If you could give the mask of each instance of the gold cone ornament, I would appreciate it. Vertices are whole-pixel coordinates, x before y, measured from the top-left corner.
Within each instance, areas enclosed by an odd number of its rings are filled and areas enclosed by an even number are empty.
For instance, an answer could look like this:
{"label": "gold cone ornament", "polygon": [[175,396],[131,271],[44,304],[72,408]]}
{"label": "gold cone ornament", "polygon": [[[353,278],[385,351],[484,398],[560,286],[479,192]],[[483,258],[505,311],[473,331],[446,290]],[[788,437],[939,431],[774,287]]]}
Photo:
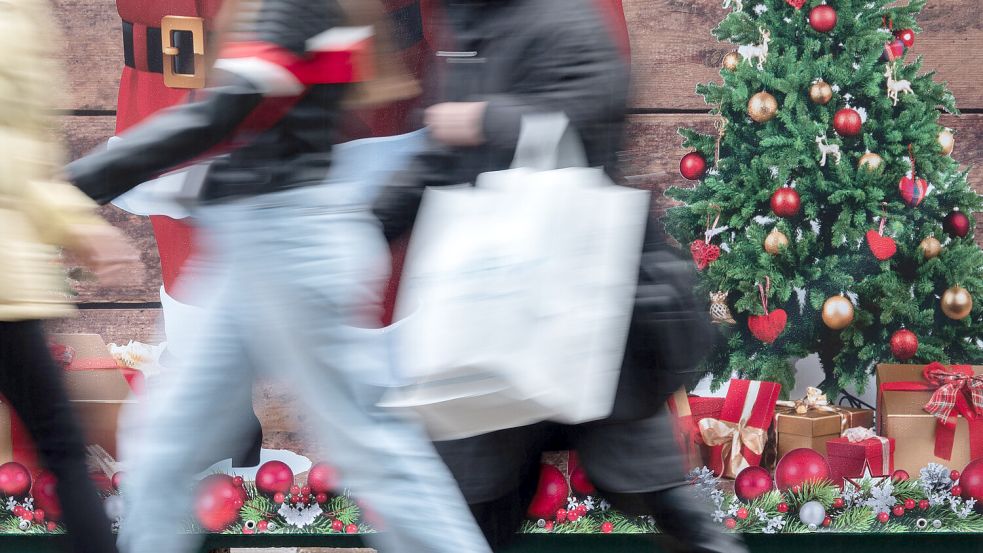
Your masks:
{"label": "gold cone ornament", "polygon": [[767,92],[762,91],[752,96],[748,103],[748,114],[755,122],[762,123],[766,122],[772,119],[776,116],[778,109],[777,101],[774,96]]}
{"label": "gold cone ornament", "polygon": [[937,257],[941,252],[942,246],[939,240],[932,236],[928,236],[920,242],[919,248],[922,252],[924,259],[928,260]]}
{"label": "gold cone ornament", "polygon": [[840,330],[850,325],[854,319],[854,308],[852,302],[843,295],[830,297],[826,300],[823,306],[822,314],[823,322],[830,328],[834,330]]}
{"label": "gold cone ornament", "polygon": [[735,50],[734,52],[730,52],[724,56],[722,63],[722,68],[732,71],[736,70],[739,64],[740,64],[741,58]]}
{"label": "gold cone ornament", "polygon": [[711,302],[710,307],[711,322],[715,324],[736,324],[727,303],[727,299],[729,292],[723,291],[710,293]]}
{"label": "gold cone ornament", "polygon": [[883,166],[884,160],[880,155],[872,152],[867,152],[858,160],[858,168],[866,169],[869,172],[875,172]]}
{"label": "gold cone ornament", "polygon": [[770,255],[778,255],[783,248],[787,248],[789,244],[789,240],[787,236],[776,228],[771,231],[767,236],[764,242],[764,248]]}
{"label": "gold cone ornament", "polygon": [[954,135],[950,129],[943,129],[939,134],[937,139],[943,155],[950,156],[954,149],[955,139]]}
{"label": "gold cone ornament", "polygon": [[816,81],[810,86],[809,93],[809,97],[814,104],[825,105],[830,102],[833,96],[833,91],[830,85],[821,79]]}
{"label": "gold cone ornament", "polygon": [[954,320],[961,320],[970,315],[973,307],[973,299],[968,290],[957,285],[946,290],[941,299],[941,309],[946,316]]}

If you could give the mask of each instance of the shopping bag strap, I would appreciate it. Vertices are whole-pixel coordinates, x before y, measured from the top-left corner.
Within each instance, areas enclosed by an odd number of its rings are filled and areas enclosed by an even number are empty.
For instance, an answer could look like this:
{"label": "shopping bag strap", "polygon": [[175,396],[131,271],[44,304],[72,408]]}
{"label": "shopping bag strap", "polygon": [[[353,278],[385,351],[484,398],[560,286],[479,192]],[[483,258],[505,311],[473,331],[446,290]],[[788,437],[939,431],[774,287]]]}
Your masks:
{"label": "shopping bag strap", "polygon": [[522,119],[520,133],[513,162],[512,168],[524,168],[542,171],[571,167],[587,167],[587,161],[582,142],[565,114],[561,112],[526,114]]}

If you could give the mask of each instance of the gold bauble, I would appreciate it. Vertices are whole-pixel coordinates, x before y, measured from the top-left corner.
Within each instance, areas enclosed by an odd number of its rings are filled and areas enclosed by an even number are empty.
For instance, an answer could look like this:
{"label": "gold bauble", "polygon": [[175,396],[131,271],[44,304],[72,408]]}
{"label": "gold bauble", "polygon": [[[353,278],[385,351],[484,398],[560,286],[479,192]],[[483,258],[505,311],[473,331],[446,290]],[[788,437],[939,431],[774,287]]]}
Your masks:
{"label": "gold bauble", "polygon": [[741,58],[737,52],[733,51],[725,55],[722,62],[722,68],[732,71],[736,70],[741,61]]}
{"label": "gold bauble", "polygon": [[809,90],[809,94],[811,101],[817,104],[822,105],[829,103],[833,96],[833,90],[829,84],[822,80],[818,80],[811,85]]}
{"label": "gold bauble", "polygon": [[789,244],[789,240],[787,236],[776,228],[769,233],[764,241],[764,248],[770,255],[778,255],[783,248],[787,248]]}
{"label": "gold bauble", "polygon": [[939,134],[937,139],[943,155],[950,156],[954,148],[955,141],[955,137],[950,129],[943,129]]}
{"label": "gold bauble", "polygon": [[971,313],[973,306],[973,299],[969,291],[957,285],[950,288],[945,291],[941,299],[941,308],[944,314],[951,319],[958,320],[964,319]]}
{"label": "gold bauble", "polygon": [[762,123],[766,122],[772,119],[776,116],[778,109],[777,101],[774,96],[767,92],[759,92],[752,96],[748,103],[748,114],[755,122]]}
{"label": "gold bauble", "polygon": [[840,330],[850,325],[854,319],[854,308],[852,302],[844,296],[832,296],[826,300],[823,306],[822,315],[823,321],[829,329]]}
{"label": "gold bauble", "polygon": [[922,251],[924,259],[928,260],[939,256],[942,248],[940,241],[933,236],[928,236],[920,243],[919,247]]}
{"label": "gold bauble", "polygon": [[869,172],[876,172],[883,164],[883,158],[878,154],[871,152],[867,152],[858,160],[858,168],[864,168]]}

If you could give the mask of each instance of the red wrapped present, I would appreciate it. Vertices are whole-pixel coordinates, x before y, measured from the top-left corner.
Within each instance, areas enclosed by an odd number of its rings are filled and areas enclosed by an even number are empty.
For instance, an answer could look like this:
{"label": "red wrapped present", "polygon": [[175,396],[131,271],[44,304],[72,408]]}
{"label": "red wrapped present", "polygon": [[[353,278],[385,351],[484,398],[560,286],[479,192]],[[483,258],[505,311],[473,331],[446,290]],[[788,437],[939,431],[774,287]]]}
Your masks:
{"label": "red wrapped present", "polygon": [[869,465],[871,476],[890,476],[894,471],[895,439],[878,436],[870,429],[861,427],[855,427],[847,430],[842,437],[831,439],[826,442],[826,448],[833,482],[840,483],[846,478],[857,478],[863,476],[864,464]]}
{"label": "red wrapped present", "polygon": [[701,449],[702,439],[691,409],[690,400],[684,387],[672,395],[666,404],[673,417],[676,439],[684,458],[684,462],[687,469],[699,468],[705,465],[704,457]]}
{"label": "red wrapped present", "polygon": [[749,466],[758,466],[761,460],[775,408],[781,389],[780,384],[771,382],[742,380],[731,380],[719,418],[708,417],[699,421],[698,426],[704,441],[710,448],[709,467],[718,475],[733,478],[742,470]]}

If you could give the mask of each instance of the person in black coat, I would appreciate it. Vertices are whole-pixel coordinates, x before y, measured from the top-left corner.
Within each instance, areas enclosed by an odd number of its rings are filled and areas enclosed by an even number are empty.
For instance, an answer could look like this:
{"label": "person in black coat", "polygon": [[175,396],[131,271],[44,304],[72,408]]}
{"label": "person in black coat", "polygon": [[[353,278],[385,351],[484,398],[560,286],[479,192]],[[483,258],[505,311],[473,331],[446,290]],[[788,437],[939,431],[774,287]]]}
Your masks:
{"label": "person in black coat", "polygon": [[[696,383],[701,352],[707,352],[715,335],[703,307],[693,296],[693,265],[667,247],[658,222],[651,220],[647,228],[635,305],[614,413],[606,420],[574,426],[545,423],[504,430],[462,440],[439,442],[436,446],[461,487],[482,529],[494,547],[506,545],[522,520],[536,488],[541,452],[569,446],[577,449],[583,466],[602,495],[624,512],[654,515],[661,529],[687,551],[742,552],[741,541],[715,530],[702,503],[694,498],[687,482],[669,416],[662,407],[669,395],[681,385]],[[445,0],[446,31],[438,58],[437,102],[425,111],[424,119],[429,131],[431,145],[380,194],[373,208],[391,240],[410,232],[425,187],[473,183],[479,174],[510,167],[524,114],[563,111],[583,141],[590,166],[601,166],[618,182],[617,153],[621,145],[628,92],[629,68],[592,0]]]}

